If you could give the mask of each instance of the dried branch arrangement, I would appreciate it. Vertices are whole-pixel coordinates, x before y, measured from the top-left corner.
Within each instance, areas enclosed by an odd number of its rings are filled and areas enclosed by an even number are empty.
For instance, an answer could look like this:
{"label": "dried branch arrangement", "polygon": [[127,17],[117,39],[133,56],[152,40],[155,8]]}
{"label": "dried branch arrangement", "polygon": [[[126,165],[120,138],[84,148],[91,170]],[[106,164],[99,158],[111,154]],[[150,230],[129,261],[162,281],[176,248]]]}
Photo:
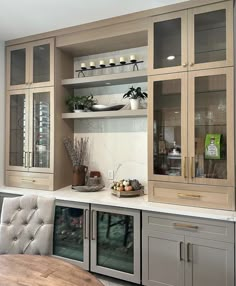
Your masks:
{"label": "dried branch arrangement", "polygon": [[66,136],[63,140],[65,147],[72,162],[72,165],[75,166],[84,165],[87,158],[88,152],[88,145],[89,139],[87,138],[75,138],[74,143],[73,142],[71,138],[67,137]]}

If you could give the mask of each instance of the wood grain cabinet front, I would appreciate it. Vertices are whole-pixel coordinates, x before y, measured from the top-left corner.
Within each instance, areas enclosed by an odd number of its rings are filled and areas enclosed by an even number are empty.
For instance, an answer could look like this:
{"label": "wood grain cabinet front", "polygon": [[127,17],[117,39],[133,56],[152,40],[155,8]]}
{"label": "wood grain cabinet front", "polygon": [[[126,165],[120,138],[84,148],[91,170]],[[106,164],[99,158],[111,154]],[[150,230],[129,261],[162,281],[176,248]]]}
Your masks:
{"label": "wood grain cabinet front", "polygon": [[150,286],[219,286],[234,286],[234,223],[200,219],[188,218],[184,218],[180,216],[164,215],[148,212],[143,212],[143,227],[142,236],[143,242],[142,253],[143,285]]}

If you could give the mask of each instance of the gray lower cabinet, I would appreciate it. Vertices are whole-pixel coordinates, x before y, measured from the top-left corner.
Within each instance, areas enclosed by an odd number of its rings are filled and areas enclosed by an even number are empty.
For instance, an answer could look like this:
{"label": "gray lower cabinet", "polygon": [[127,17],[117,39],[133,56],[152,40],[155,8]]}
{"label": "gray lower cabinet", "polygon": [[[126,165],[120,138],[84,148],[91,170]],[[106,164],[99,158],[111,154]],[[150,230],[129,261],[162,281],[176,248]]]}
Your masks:
{"label": "gray lower cabinet", "polygon": [[140,283],[140,211],[134,210],[129,210],[121,208],[86,204],[74,202],[61,202],[57,201],[56,206],[54,229],[54,233],[53,254],[75,263],[81,266],[85,269],[94,272],[136,283]]}
{"label": "gray lower cabinet", "polygon": [[230,243],[221,242],[190,237],[186,237],[185,241],[187,249],[187,262],[185,265],[185,285],[194,286],[234,286],[234,244]]}
{"label": "gray lower cabinet", "polygon": [[142,284],[148,286],[234,286],[234,223],[204,219],[190,218],[179,216],[161,214],[149,212],[143,212],[143,227],[142,236],[143,240],[142,255],[142,267],[143,275]]}
{"label": "gray lower cabinet", "polygon": [[142,281],[144,285],[155,286],[184,286],[184,249],[182,248],[184,243],[184,236],[178,235],[171,235],[167,233],[150,231],[150,232],[143,234],[143,255],[142,259],[143,271],[143,279]]}

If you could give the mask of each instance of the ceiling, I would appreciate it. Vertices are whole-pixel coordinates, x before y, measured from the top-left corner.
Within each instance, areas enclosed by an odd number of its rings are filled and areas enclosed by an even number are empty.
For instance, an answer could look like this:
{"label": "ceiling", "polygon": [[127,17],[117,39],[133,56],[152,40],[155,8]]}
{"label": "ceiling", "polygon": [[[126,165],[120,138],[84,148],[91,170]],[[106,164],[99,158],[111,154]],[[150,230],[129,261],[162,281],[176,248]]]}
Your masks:
{"label": "ceiling", "polygon": [[0,41],[5,41],[31,35],[54,30],[91,22],[116,16],[123,15],[135,12],[175,3],[183,2],[188,0],[42,0],[38,1],[32,0],[1,0],[0,17]]}

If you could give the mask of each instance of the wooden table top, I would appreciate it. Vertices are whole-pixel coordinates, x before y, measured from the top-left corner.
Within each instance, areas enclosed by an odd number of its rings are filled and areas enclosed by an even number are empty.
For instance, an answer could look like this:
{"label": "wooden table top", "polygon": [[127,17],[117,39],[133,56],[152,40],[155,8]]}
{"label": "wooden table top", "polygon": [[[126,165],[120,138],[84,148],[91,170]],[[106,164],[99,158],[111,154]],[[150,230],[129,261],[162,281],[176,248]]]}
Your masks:
{"label": "wooden table top", "polygon": [[0,285],[3,286],[76,286],[103,286],[103,284],[96,278],[93,275],[79,267],[54,257],[47,256],[31,255],[0,255]]}

